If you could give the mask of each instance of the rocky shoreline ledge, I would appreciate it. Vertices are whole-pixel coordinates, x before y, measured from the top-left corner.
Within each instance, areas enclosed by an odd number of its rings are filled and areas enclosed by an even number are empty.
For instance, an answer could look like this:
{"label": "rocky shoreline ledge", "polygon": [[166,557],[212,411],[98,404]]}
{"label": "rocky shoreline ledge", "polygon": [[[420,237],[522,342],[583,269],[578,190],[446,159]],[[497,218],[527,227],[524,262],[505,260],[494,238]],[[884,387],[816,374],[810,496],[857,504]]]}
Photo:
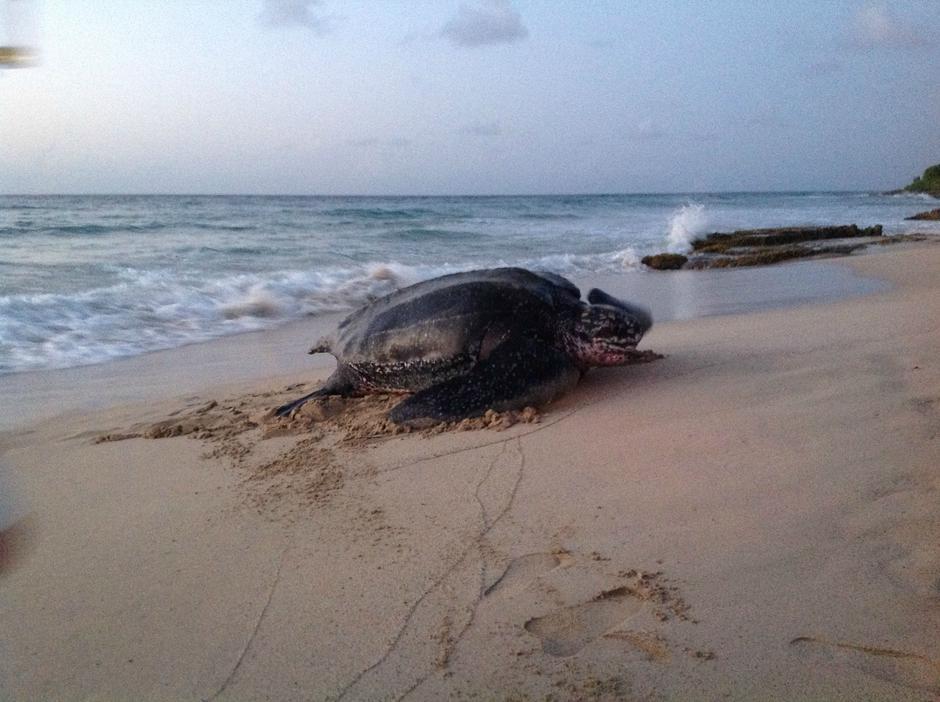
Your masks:
{"label": "rocky shoreline ledge", "polygon": [[881,225],[861,228],[854,224],[850,225],[811,227],[790,227],[740,230],[729,233],[716,232],[693,242],[691,254],[663,253],[644,257],[641,262],[647,267],[657,270],[703,269],[768,265],[788,260],[809,257],[847,255],[868,246],[922,240],[924,236],[916,234],[888,237],[884,237]]}
{"label": "rocky shoreline ledge", "polygon": [[940,208],[935,209],[919,213],[909,217],[906,217],[905,220],[940,221]]}

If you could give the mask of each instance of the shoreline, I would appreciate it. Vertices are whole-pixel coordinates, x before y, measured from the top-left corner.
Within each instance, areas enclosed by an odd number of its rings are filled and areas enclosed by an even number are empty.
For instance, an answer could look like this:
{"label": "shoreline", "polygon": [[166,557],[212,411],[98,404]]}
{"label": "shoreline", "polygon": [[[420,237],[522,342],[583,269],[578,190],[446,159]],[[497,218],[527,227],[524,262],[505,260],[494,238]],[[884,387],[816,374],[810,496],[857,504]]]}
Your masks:
{"label": "shoreline", "polygon": [[[330,332],[349,311],[290,320],[270,329],[221,336],[209,340],[81,366],[23,371],[0,375],[0,393],[8,398],[7,411],[0,419],[0,432],[17,430],[67,411],[102,409],[115,404],[150,399],[162,400],[207,390],[216,385],[236,386],[264,377],[291,377],[304,372],[319,374],[332,367],[334,361],[326,355],[308,356],[303,352],[319,337]],[[885,288],[886,282],[853,273],[850,267],[838,265],[838,258],[824,258],[743,269],[707,271],[674,271],[666,275],[652,271],[632,271],[621,274],[600,274],[574,279],[584,293],[594,286],[651,308],[657,324],[667,321],[752,312],[816,303],[869,294]],[[879,249],[861,255],[879,255]]]}
{"label": "shoreline", "polygon": [[17,220],[11,231],[3,300],[2,373],[101,362],[235,335],[262,327],[275,328],[302,315],[355,306],[398,286],[461,269],[512,263],[589,279],[598,271],[617,273],[640,267],[640,257],[662,250],[666,241],[686,242],[712,231],[737,231],[742,227],[784,227],[879,226],[889,236],[920,231],[940,233],[935,224],[913,225],[903,219],[914,212],[911,202],[870,194],[753,194],[737,196],[713,194],[691,199],[684,195],[557,198],[540,201],[518,196],[498,206],[457,199],[432,205],[377,200],[371,203],[278,205],[275,199],[241,205],[183,197],[128,203],[92,197],[69,203],[8,201],[4,205]]}
{"label": "shoreline", "polygon": [[[184,401],[159,395],[161,367],[132,374],[153,389],[150,400],[64,414],[3,436],[3,457],[37,523],[34,548],[0,583],[6,625],[0,633],[0,695],[14,698],[347,699],[545,698],[628,699],[883,699],[919,701],[940,693],[940,519],[937,515],[936,437],[940,424],[940,281],[940,247],[903,246],[817,265],[850,268],[863,278],[889,281],[864,295],[759,311],[657,323],[640,346],[666,354],[662,362],[590,372],[576,389],[545,409],[540,422],[505,429],[339,440],[312,434],[259,436],[251,431],[200,440],[186,436],[93,443],[103,433],[202,411],[212,399],[248,415],[272,400],[263,394],[328,370],[298,351],[298,368],[277,366],[287,333],[268,347],[276,373],[224,382],[226,362],[192,376],[210,381]],[[752,272],[788,277],[802,262]],[[616,295],[616,280],[598,279]]]}

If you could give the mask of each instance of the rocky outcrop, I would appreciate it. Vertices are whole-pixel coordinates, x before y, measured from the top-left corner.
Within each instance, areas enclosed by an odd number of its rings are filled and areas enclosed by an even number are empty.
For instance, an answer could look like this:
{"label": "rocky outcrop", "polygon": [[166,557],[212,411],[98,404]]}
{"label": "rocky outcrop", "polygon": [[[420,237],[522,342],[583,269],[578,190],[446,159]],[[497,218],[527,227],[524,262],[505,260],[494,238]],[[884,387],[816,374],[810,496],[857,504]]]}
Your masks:
{"label": "rocky outcrop", "polygon": [[882,225],[860,228],[855,224],[825,227],[794,227],[742,230],[731,233],[712,233],[704,239],[693,242],[693,250],[702,253],[723,253],[731,249],[746,247],[765,247],[786,245],[824,240],[882,236]]}
{"label": "rocky outcrop", "polygon": [[642,257],[641,263],[646,266],[658,270],[677,270],[682,268],[688,261],[688,257],[680,254],[668,253],[663,253],[659,254]]}
{"label": "rocky outcrop", "polygon": [[692,269],[724,268],[769,265],[789,260],[819,256],[826,256],[847,255],[864,247],[866,244],[851,244],[847,245],[814,247],[802,246],[774,246],[763,249],[756,248],[752,251],[713,257],[699,257],[692,259],[686,267]]}
{"label": "rocky outcrop", "polygon": [[677,254],[663,253],[645,257],[641,262],[654,270],[722,268],[767,265],[794,259],[818,256],[847,255],[872,243],[881,242],[883,233],[882,226],[860,227],[852,225],[813,227],[792,227],[740,230],[729,233],[712,233],[703,239],[693,242],[693,251],[689,257]]}
{"label": "rocky outcrop", "polygon": [[919,213],[904,219],[908,220],[917,220],[940,221],[940,208],[935,209]]}

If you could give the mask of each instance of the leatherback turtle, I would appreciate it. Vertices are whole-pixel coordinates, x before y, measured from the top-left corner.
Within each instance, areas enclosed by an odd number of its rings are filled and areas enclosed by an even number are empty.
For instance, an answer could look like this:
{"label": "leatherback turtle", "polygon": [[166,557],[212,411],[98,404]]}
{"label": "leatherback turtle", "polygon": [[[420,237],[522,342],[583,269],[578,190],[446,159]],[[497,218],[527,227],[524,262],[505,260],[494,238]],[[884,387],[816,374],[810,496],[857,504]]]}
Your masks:
{"label": "leatherback turtle", "polygon": [[285,416],[312,398],[329,395],[355,396],[388,392],[413,392],[390,411],[390,420],[402,424],[450,421],[482,415],[489,409],[501,411],[546,403],[574,386],[588,367],[622,365],[645,356],[635,348],[652,323],[651,313],[592,288],[585,303],[578,288],[563,276],[517,268],[497,268],[450,274],[406,287],[363,306],[339,323],[336,335],[321,340],[308,353],[329,352],[337,358],[337,368],[319,390],[277,408],[276,416]]}

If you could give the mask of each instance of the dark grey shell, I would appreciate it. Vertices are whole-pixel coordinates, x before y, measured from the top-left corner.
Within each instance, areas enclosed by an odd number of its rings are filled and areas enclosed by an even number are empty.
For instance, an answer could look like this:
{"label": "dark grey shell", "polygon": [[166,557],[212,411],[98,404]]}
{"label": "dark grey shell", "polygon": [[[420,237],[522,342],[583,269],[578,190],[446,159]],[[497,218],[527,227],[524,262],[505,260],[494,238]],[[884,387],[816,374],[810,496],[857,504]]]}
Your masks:
{"label": "dark grey shell", "polygon": [[501,268],[465,272],[436,278],[397,291],[356,310],[340,323],[335,337],[315,346],[310,353],[329,351],[337,358],[337,368],[320,388],[275,409],[276,416],[289,416],[310,399],[332,395],[350,396],[392,391],[414,393],[391,409],[389,417],[394,423],[415,426],[482,415],[488,409],[502,411],[547,403],[575,385],[588,367],[626,364],[636,357],[635,347],[653,322],[648,312],[595,289],[589,292],[587,303],[581,301],[579,289],[561,276],[515,268]]}
{"label": "dark grey shell", "polygon": [[339,324],[336,336],[327,346],[340,362],[368,376],[384,375],[383,366],[390,373],[425,365],[439,377],[444,366],[453,366],[454,373],[477,360],[511,331],[552,342],[560,313],[577,314],[582,306],[579,289],[564,278],[550,273],[535,273],[521,268],[499,268],[452,274],[403,288],[352,313]]}

